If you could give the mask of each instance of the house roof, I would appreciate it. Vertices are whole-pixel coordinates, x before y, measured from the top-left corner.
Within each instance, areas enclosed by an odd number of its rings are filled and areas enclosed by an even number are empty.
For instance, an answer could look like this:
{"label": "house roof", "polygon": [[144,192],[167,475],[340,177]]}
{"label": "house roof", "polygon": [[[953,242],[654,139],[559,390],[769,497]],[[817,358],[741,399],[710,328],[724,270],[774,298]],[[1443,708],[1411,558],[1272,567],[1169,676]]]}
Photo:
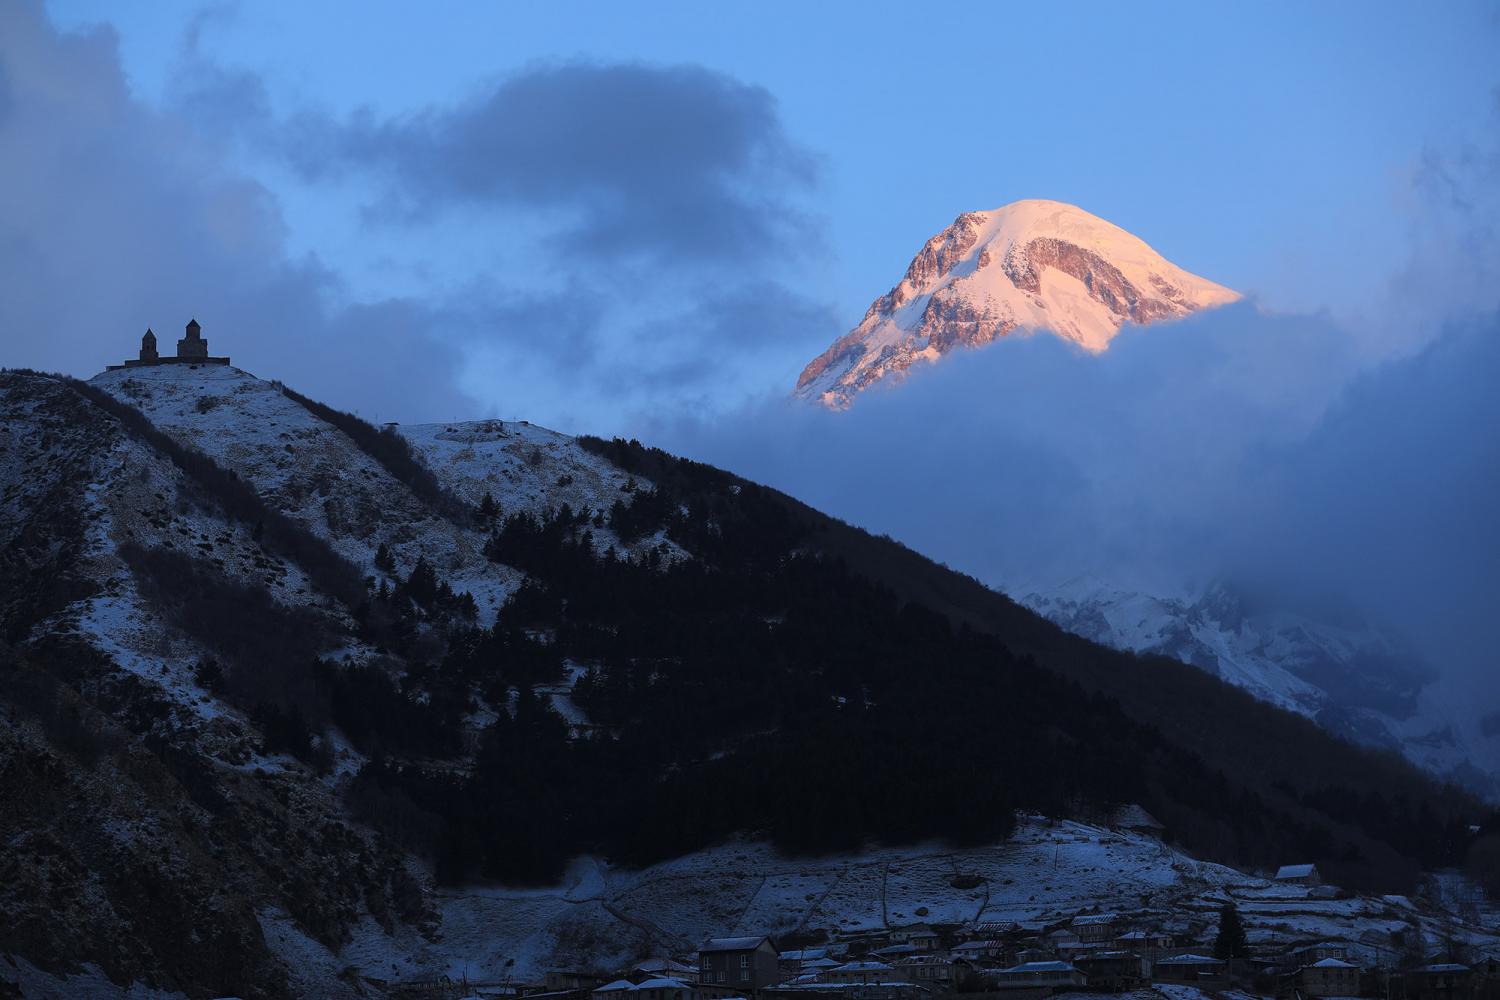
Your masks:
{"label": "house roof", "polygon": [[1074,972],[1078,971],[1073,965],[1067,962],[1054,960],[1050,961],[1037,961],[1024,963],[1008,968],[999,971],[1003,973],[1034,973],[1057,972]]}
{"label": "house roof", "polygon": [[[833,982],[819,982],[803,983],[795,981],[766,988],[764,992],[771,993],[815,991],[822,992],[843,993],[851,989],[849,984]],[[898,988],[903,991],[910,992],[914,991],[931,992],[928,987],[903,980],[893,980],[866,984],[871,987],[885,987]]]}
{"label": "house roof", "polygon": [[838,967],[841,963],[825,957],[821,957],[810,960],[802,961],[801,968],[805,970],[810,969],[824,969]]}
{"label": "house roof", "polygon": [[1317,870],[1315,864],[1296,864],[1294,865],[1284,865],[1279,868],[1275,877],[1281,879],[1306,877],[1316,874]]}
{"label": "house roof", "polygon": [[780,959],[792,961],[808,961],[827,957],[828,948],[807,948],[804,949],[789,950],[780,952]]}
{"label": "house roof", "polygon": [[1114,913],[1081,914],[1073,918],[1071,922],[1073,926],[1084,926],[1117,923],[1118,915]]}
{"label": "house roof", "polygon": [[693,967],[675,961],[668,958],[659,958],[645,959],[634,966],[634,970],[648,973],[655,972],[674,972],[689,973],[693,971]]}
{"label": "house roof", "polygon": [[1194,954],[1185,954],[1157,960],[1155,965],[1200,965],[1204,964],[1223,965],[1223,961],[1216,958]]}
{"label": "house roof", "polygon": [[891,971],[891,967],[885,963],[872,961],[854,961],[839,966],[829,971],[836,972],[858,972]]}
{"label": "house roof", "polygon": [[876,950],[872,954],[881,955],[899,955],[915,953],[918,950],[916,946],[908,943],[890,945]]}
{"label": "house roof", "polygon": [[1467,972],[1471,971],[1469,966],[1457,963],[1438,963],[1424,966],[1414,970],[1418,972],[1434,973],[1445,972]]}
{"label": "house roof", "polygon": [[1314,968],[1336,968],[1355,969],[1359,968],[1358,966],[1336,958],[1328,957],[1314,963],[1309,967]]}
{"label": "house roof", "polygon": [[639,988],[634,984],[625,979],[621,979],[606,984],[591,991],[593,993],[624,991],[633,991]]}
{"label": "house roof", "polygon": [[979,940],[964,942],[954,947],[952,951],[973,951],[986,950],[1004,947],[1004,943],[996,940]]}
{"label": "house roof", "polygon": [[638,985],[636,989],[688,989],[687,985],[681,981],[676,979],[663,977],[656,977],[645,980]]}
{"label": "house roof", "polygon": [[768,939],[764,936],[743,936],[741,937],[731,937],[713,938],[704,943],[699,949],[700,954],[706,952],[712,952],[754,950]]}

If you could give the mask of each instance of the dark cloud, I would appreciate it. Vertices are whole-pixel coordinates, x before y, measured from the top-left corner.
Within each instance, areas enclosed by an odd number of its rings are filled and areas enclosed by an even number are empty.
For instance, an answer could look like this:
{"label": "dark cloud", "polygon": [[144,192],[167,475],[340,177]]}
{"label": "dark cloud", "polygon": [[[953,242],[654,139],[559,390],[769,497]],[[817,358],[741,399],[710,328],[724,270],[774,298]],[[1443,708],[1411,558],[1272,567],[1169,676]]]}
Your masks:
{"label": "dark cloud", "polygon": [[619,413],[720,405],[741,398],[746,381],[780,384],[796,373],[784,371],[839,330],[828,309],[798,289],[799,268],[823,253],[820,222],[797,204],[817,183],[816,159],[786,136],[770,93],[701,67],[575,62],[532,66],[483,89],[467,101],[383,119],[366,110],[341,118],[302,108],[278,117],[261,78],[210,59],[203,44],[217,13],[189,25],[170,92],[171,111],[251,161],[285,160],[312,192],[333,188],[364,203],[356,220],[371,243],[390,246],[398,267],[410,265],[409,251],[457,236],[481,254],[490,246],[503,265],[443,291],[441,320],[463,345],[463,382],[486,406],[574,428],[604,429]]}
{"label": "dark cloud", "polygon": [[1125,331],[1100,357],[1082,354],[1049,335],[1004,340],[984,349],[950,356],[892,390],[868,392],[845,414],[775,399],[723,421],[664,421],[642,429],[642,437],[760,480],[997,585],[1025,594],[1083,575],[1164,595],[1225,578],[1252,585],[1284,609],[1322,615],[1328,607],[1350,607],[1410,638],[1473,704],[1500,708],[1500,678],[1493,673],[1492,610],[1500,599],[1500,394],[1500,316],[1454,326],[1417,354],[1362,371],[1357,336],[1318,317],[1268,317],[1246,303],[1173,324]]}
{"label": "dark cloud", "polygon": [[1381,365],[1352,383],[1314,433],[1275,467],[1279,476],[1273,499],[1246,528],[1254,537],[1263,568],[1284,573],[1288,567],[1323,590],[1354,594],[1378,620],[1397,622],[1418,638],[1438,664],[1467,670],[1485,687],[1492,708],[1500,703],[1500,676],[1495,676],[1490,625],[1500,594],[1500,449],[1500,315],[1454,324],[1417,355]]}
{"label": "dark cloud", "polygon": [[11,112],[0,121],[0,270],[7,286],[0,300],[0,328],[6,331],[4,364],[68,371],[86,377],[133,351],[148,324],[170,339],[191,315],[200,319],[213,346],[253,372],[283,379],[342,406],[407,415],[452,411],[460,355],[442,336],[441,310],[423,302],[392,300],[348,308],[337,276],[313,260],[288,260],[277,202],[267,190],[229,167],[216,148],[179,116],[156,112],[128,94],[110,31],[61,36],[48,24],[38,4],[0,6],[0,65],[10,83]]}
{"label": "dark cloud", "polygon": [[[147,324],[166,334],[195,314],[214,345],[244,367],[375,416],[405,418],[477,416],[493,410],[611,432],[609,413],[711,402],[799,335],[798,356],[833,334],[826,311],[787,286],[774,273],[804,224],[782,195],[813,183],[813,160],[785,137],[769,93],[700,68],[573,64],[536,68],[510,78],[468,104],[379,123],[362,116],[335,125],[317,114],[277,120],[263,80],[251,72],[214,63],[203,51],[203,38],[223,12],[211,11],[190,22],[167,107],[158,109],[130,96],[110,31],[61,36],[33,3],[0,13],[0,73],[11,108],[0,121],[0,265],[10,277],[0,319],[12,332],[4,363],[91,373],[127,352]],[[434,217],[421,233],[385,232],[391,240],[443,241],[454,228],[512,252],[527,238],[515,226],[471,210],[476,203],[528,214],[541,263],[523,272],[437,279],[434,293],[371,297],[322,260],[290,257],[279,199],[246,171],[260,158],[290,147],[308,172],[373,170],[380,189]],[[466,210],[442,221],[445,206]]]}
{"label": "dark cloud", "polygon": [[1230,557],[1223,527],[1257,509],[1264,456],[1307,435],[1357,364],[1347,335],[1316,318],[1267,316],[1245,303],[1173,324],[1124,331],[1104,355],[1090,356],[1049,335],[1009,338],[987,349],[950,355],[891,389],[867,392],[847,414],[775,400],[730,420],[660,426],[655,432],[692,451],[788,489],[796,495],[992,581],[1042,580],[1095,572],[1171,576],[1211,574]]}
{"label": "dark cloud", "polygon": [[[332,172],[373,171],[389,181],[377,211],[385,217],[426,217],[445,208],[487,206],[555,213],[561,228],[553,240],[560,253],[588,258],[637,255],[670,259],[678,263],[739,261],[797,250],[817,236],[814,224],[792,204],[792,196],[816,183],[816,160],[786,136],[770,92],[700,67],[578,62],[537,66],[507,78],[460,106],[435,108],[385,121],[365,112],[340,123],[320,115],[303,114],[287,123],[283,137],[285,153],[308,177],[320,178]],[[249,100],[244,82],[231,86],[235,100]]]}
{"label": "dark cloud", "polygon": [[[829,305],[807,298],[778,282],[762,279],[726,287],[702,287],[683,297],[688,306],[679,312],[653,319],[633,332],[635,362],[624,365],[616,377],[650,391],[672,391],[684,386],[696,386],[707,392],[746,381],[758,387],[787,385],[796,372],[787,370],[790,362],[816,353],[841,331],[839,316]],[[734,377],[755,367],[764,377],[746,380]]]}

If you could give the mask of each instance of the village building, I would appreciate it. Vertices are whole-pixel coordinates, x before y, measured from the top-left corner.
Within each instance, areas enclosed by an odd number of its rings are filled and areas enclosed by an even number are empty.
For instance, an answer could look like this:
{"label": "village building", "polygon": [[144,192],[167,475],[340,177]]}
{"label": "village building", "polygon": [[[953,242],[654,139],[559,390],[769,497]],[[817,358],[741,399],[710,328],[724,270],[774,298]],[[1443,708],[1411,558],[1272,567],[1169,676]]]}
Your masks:
{"label": "village building", "polygon": [[926,953],[895,960],[891,964],[897,976],[930,987],[944,993],[952,983],[954,975],[954,964],[952,960],[932,953]]}
{"label": "village building", "polygon": [[1134,952],[1149,960],[1173,950],[1176,943],[1171,935],[1162,932],[1137,929],[1117,935],[1112,942],[1114,949]]}
{"label": "village building", "polygon": [[177,356],[161,356],[157,348],[157,340],[152,330],[148,328],[142,338],[140,350],[137,359],[129,359],[119,365],[108,366],[108,370],[118,370],[124,368],[146,367],[169,364],[194,364],[227,365],[231,362],[228,357],[214,357],[208,355],[208,341],[201,336],[201,325],[194,319],[187,324],[184,337],[177,342]]}
{"label": "village building", "polygon": [[[1058,929],[1047,934],[1044,939],[1045,945],[1061,958],[1068,958],[1079,953],[1088,947],[1081,935],[1077,931],[1070,929]],[[1108,941],[1107,935],[1103,940]],[[1114,933],[1111,928],[1110,934]]]}
{"label": "village building", "polygon": [[841,945],[846,953],[853,956],[861,956],[869,954],[872,950],[892,944],[891,932],[884,929],[872,928],[861,930],[852,930],[840,932],[835,939]]}
{"label": "village building", "polygon": [[711,938],[699,950],[699,979],[701,983],[726,985],[742,990],[753,991],[771,986],[780,979],[777,950],[768,938],[761,936]]}
{"label": "village building", "polygon": [[1311,886],[1322,885],[1322,879],[1316,865],[1311,864],[1281,865],[1275,876],[1275,881],[1279,883]]}
{"label": "village building", "polygon": [[1106,950],[1093,952],[1075,959],[1073,963],[1087,978],[1087,982],[1092,988],[1113,991],[1134,988],[1149,980],[1146,961],[1132,952],[1120,950]]}
{"label": "village building", "polygon": [[820,980],[825,982],[860,985],[888,982],[896,979],[895,971],[890,965],[877,961],[861,960],[847,963],[825,971],[819,975]]}
{"label": "village building", "polygon": [[692,986],[680,980],[666,977],[654,977],[638,983],[634,992],[629,995],[629,1000],[697,1000]]}
{"label": "village building", "polygon": [[1474,985],[1474,971],[1467,965],[1456,963],[1434,963],[1407,971],[1402,977],[1405,1000],[1459,1000],[1470,996]]}
{"label": "village building", "polygon": [[1348,945],[1340,942],[1330,941],[1324,941],[1318,943],[1301,947],[1294,950],[1289,954],[1290,964],[1299,967],[1313,964],[1325,959],[1347,960],[1349,956]]}
{"label": "village building", "polygon": [[910,945],[919,951],[932,951],[937,950],[940,944],[939,934],[927,924],[917,924],[893,929],[889,934],[893,943]]}
{"label": "village building", "polygon": [[1165,982],[1192,983],[1223,978],[1226,970],[1226,962],[1215,958],[1196,954],[1183,954],[1160,959],[1153,964],[1153,979]]}
{"label": "village building", "polygon": [[581,971],[547,971],[544,976],[543,989],[547,992],[592,991],[605,982],[605,977]]}
{"label": "village building", "polygon": [[952,949],[950,955],[955,959],[963,959],[976,964],[999,960],[1005,956],[1007,948],[1006,942],[998,939],[965,941]]}
{"label": "village building", "polygon": [[1302,967],[1293,975],[1296,987],[1301,996],[1318,998],[1358,996],[1360,990],[1362,970],[1358,966],[1340,959],[1329,957]]}
{"label": "village building", "polygon": [[745,1000],[750,991],[742,987],[737,987],[727,984],[707,984],[700,981],[693,985],[696,1000]]}
{"label": "village building", "polygon": [[844,964],[834,959],[826,958],[816,958],[802,963],[801,971],[805,973],[811,973],[815,975],[821,975],[831,969]]}
{"label": "village building", "polygon": [[924,986],[902,980],[894,980],[863,985],[825,982],[806,982],[799,980],[763,990],[765,996],[772,996],[780,1000],[927,1000],[931,995],[931,990]]}
{"label": "village building", "polygon": [[631,976],[639,981],[641,979],[662,977],[676,979],[691,983],[696,981],[699,971],[692,966],[664,957],[657,957],[644,960],[636,964],[631,971]]}
{"label": "village building", "polygon": [[826,962],[828,967],[840,964],[829,959],[829,950],[823,946],[816,948],[794,949],[781,951],[778,956],[778,965],[783,978],[790,978],[808,970],[808,963],[819,962]]}
{"label": "village building", "polygon": [[1119,919],[1115,913],[1097,913],[1076,916],[1071,922],[1071,930],[1084,946],[1093,946],[1110,942],[1115,936]]}
{"label": "village building", "polygon": [[1039,988],[1062,989],[1081,987],[1088,984],[1088,977],[1071,963],[1060,961],[1041,961],[1021,964],[996,971],[993,975],[996,989]]}
{"label": "village building", "polygon": [[590,991],[591,1000],[627,1000],[637,989],[637,985],[626,979],[620,979],[609,982]]}
{"label": "village building", "polygon": [[1031,933],[1040,933],[1046,926],[1038,923],[1024,924],[1013,920],[997,921],[992,920],[976,922],[967,936],[974,938],[995,938],[1018,933],[1028,929]]}

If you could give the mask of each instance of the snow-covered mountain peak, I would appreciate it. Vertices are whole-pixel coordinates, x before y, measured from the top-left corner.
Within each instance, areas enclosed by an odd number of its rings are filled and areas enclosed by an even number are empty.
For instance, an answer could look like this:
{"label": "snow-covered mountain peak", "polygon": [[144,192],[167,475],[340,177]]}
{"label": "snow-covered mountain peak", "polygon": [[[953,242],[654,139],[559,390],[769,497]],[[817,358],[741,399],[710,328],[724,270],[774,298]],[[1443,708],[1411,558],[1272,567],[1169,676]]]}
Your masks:
{"label": "snow-covered mountain peak", "polygon": [[1014,202],[994,210],[966,213],[926,242],[896,287],[873,303],[860,324],[805,367],[794,394],[835,407],[847,406],[858,392],[887,377],[901,378],[918,360],[933,360],[957,346],[979,346],[1012,332],[1048,330],[1093,352],[1103,351],[1125,322],[1141,324],[1176,318],[1238,299],[1236,292],[1176,267],[1134,235],[1071,204],[1035,199]]}

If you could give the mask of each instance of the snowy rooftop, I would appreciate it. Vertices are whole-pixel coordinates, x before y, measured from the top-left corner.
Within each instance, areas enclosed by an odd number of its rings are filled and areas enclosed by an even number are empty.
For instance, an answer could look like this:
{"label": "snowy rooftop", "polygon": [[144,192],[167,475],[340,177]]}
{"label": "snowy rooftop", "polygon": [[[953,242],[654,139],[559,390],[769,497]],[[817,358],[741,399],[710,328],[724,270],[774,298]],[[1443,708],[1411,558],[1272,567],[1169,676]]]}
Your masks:
{"label": "snowy rooftop", "polygon": [[699,949],[700,953],[711,952],[751,950],[758,948],[762,942],[767,941],[764,936],[743,936],[739,937],[729,937],[713,938],[704,943]]}
{"label": "snowy rooftop", "polygon": [[1067,962],[1052,960],[1054,961],[1037,961],[1024,963],[999,971],[1009,974],[1019,974],[1057,972],[1078,972],[1074,966]]}
{"label": "snowy rooftop", "polygon": [[1276,874],[1276,879],[1303,878],[1316,874],[1316,867],[1312,864],[1297,864],[1280,866]]}
{"label": "snowy rooftop", "polygon": [[1072,922],[1073,926],[1084,926],[1106,924],[1111,924],[1118,921],[1118,915],[1114,913],[1101,913],[1095,914],[1080,915],[1074,918]]}

